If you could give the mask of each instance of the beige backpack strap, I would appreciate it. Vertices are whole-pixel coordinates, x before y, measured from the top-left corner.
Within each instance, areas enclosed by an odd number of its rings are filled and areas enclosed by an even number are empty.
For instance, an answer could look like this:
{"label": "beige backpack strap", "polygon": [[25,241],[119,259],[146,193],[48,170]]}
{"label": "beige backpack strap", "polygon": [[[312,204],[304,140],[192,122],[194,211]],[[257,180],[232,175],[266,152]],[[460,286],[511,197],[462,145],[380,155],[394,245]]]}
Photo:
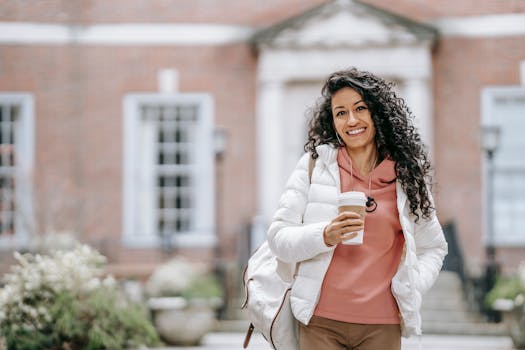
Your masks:
{"label": "beige backpack strap", "polygon": [[310,154],[309,163],[309,182],[311,185],[311,182],[313,170],[315,166],[316,158],[312,158],[314,157]]}

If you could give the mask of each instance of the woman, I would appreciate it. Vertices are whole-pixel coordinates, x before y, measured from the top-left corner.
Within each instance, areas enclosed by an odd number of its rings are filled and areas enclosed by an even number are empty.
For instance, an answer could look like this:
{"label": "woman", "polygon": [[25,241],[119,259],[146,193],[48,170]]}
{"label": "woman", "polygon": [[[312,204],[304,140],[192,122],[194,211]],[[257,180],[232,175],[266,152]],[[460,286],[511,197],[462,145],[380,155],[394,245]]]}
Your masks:
{"label": "woman", "polygon": [[[293,314],[299,322],[299,341],[301,350],[358,349],[362,350],[401,349],[401,336],[421,334],[420,297],[429,289],[436,279],[447,251],[447,244],[436,216],[429,187],[431,167],[420,137],[412,123],[412,116],[404,101],[391,89],[393,85],[370,73],[352,69],[333,73],[325,82],[320,101],[313,111],[304,155],[291,175],[268,233],[268,244],[280,260],[291,263],[299,263],[290,298]],[[364,221],[357,212],[347,211],[339,214],[337,205],[338,195],[347,191],[363,191],[368,198]],[[364,243],[360,245],[345,245],[340,243],[364,228]],[[315,166],[309,180],[310,157],[315,158]]]}

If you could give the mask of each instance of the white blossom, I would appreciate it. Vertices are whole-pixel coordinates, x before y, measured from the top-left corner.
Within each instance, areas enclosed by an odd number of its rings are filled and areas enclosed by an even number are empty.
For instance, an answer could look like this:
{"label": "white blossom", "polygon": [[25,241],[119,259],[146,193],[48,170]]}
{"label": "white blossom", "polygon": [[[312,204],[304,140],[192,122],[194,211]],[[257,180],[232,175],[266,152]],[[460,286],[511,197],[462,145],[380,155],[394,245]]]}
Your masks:
{"label": "white blossom", "polygon": [[156,269],[149,279],[146,285],[146,291],[149,296],[171,296],[180,295],[180,293],[189,287],[198,271],[198,267],[194,264],[182,258],[174,258]]}
{"label": "white blossom", "polygon": [[107,276],[102,282],[103,287],[112,288],[117,286],[117,283],[113,276]]}
{"label": "white blossom", "polygon": [[57,293],[67,291],[79,296],[92,291],[103,286],[107,288],[117,287],[115,280],[111,277],[103,278],[103,266],[106,260],[104,256],[88,246],[79,244],[73,251],[64,251],[58,250],[50,252],[49,255],[37,255],[13,253],[18,264],[12,267],[10,272],[3,277],[4,287],[0,289],[0,324],[9,323],[14,326],[38,328],[52,321],[47,305]]}
{"label": "white blossom", "polygon": [[100,287],[101,286],[101,282],[99,278],[91,278],[85,285],[85,289],[88,291],[92,291]]}

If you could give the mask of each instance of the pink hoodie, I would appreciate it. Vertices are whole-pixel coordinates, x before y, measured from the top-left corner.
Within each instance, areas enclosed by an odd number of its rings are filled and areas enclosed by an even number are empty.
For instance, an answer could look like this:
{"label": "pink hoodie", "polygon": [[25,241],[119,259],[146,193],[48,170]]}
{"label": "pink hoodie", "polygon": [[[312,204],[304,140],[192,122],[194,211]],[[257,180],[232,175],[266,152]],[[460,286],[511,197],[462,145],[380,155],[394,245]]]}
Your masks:
{"label": "pink hoodie", "polygon": [[[322,286],[320,299],[314,312],[317,316],[350,323],[373,324],[400,324],[398,307],[391,291],[391,281],[397,270],[403,250],[404,242],[396,202],[395,162],[386,158],[370,173],[371,181],[371,194],[377,204],[377,209],[371,213],[367,213],[365,218],[364,241],[362,245],[347,245],[339,244],[336,248]],[[364,178],[354,166],[351,177],[351,159],[344,148],[340,148],[337,157],[340,172],[341,192],[351,191],[362,191],[369,195],[369,177]]]}

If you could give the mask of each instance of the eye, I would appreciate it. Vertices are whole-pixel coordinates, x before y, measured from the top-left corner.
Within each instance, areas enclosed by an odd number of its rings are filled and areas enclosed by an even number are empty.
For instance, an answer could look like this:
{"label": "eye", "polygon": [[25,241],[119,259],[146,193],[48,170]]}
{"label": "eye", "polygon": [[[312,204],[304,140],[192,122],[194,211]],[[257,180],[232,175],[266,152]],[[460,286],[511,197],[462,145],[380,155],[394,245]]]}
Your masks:
{"label": "eye", "polygon": [[363,105],[359,106],[356,108],[356,111],[360,112],[369,109],[365,106],[361,106]]}
{"label": "eye", "polygon": [[336,117],[344,116],[346,113],[346,111],[341,110],[336,113]]}

